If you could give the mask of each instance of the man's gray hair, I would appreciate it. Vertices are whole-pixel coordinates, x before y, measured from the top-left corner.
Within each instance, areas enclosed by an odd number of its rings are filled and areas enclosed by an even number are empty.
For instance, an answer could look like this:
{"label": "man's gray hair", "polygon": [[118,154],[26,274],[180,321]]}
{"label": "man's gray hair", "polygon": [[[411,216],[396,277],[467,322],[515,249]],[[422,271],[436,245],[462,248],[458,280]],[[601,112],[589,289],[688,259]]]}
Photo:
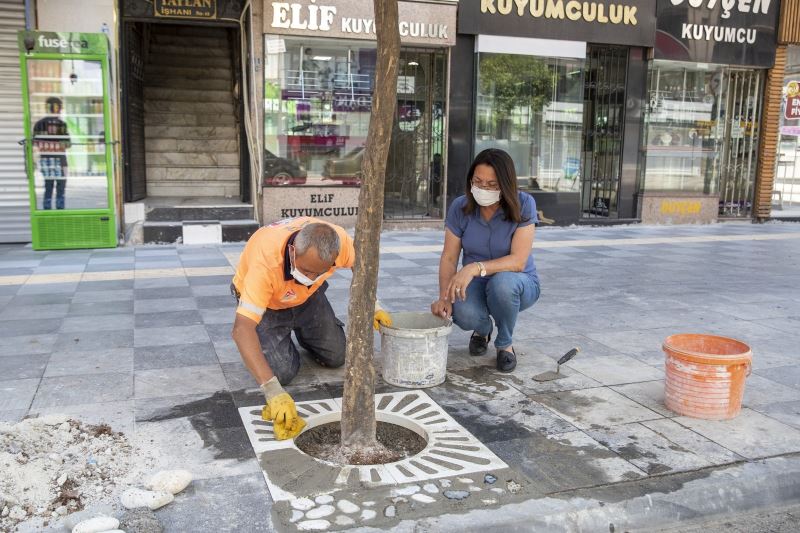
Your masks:
{"label": "man's gray hair", "polygon": [[297,255],[303,255],[308,249],[312,247],[316,249],[321,260],[327,262],[334,262],[338,256],[340,247],[340,239],[338,234],[334,228],[327,224],[321,223],[312,223],[303,227],[297,235],[294,242]]}

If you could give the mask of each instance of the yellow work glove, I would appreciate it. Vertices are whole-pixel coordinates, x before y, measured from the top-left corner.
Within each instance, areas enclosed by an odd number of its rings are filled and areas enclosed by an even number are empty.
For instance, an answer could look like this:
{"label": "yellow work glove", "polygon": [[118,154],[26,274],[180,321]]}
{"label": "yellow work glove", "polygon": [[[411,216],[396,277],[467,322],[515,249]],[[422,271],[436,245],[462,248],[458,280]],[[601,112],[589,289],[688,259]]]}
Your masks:
{"label": "yellow work glove", "polygon": [[374,315],[373,324],[374,330],[379,330],[380,325],[388,327],[392,326],[392,319],[390,314],[384,310],[377,310]]}
{"label": "yellow work glove", "polygon": [[266,404],[262,410],[262,420],[273,422],[273,431],[277,440],[283,440],[292,438],[296,436],[302,431],[306,424],[304,420],[298,415],[294,401],[288,393],[286,393],[278,381],[277,377],[273,377],[260,387],[266,399]]}

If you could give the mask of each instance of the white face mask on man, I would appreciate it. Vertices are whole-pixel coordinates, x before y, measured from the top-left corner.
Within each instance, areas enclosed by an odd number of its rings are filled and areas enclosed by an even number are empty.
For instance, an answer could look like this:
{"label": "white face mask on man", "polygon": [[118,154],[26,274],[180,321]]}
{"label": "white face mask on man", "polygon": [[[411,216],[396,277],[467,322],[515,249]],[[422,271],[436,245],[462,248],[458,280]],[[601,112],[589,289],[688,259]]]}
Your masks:
{"label": "white face mask on man", "polygon": [[491,191],[482,189],[477,187],[473,185],[471,188],[471,192],[473,197],[477,203],[481,206],[489,206],[494,204],[500,201],[501,191]]}
{"label": "white face mask on man", "polygon": [[290,264],[291,266],[291,270],[290,272],[293,278],[299,283],[305,286],[310,286],[314,284],[316,280],[313,280],[298,270],[295,265],[295,261],[293,259]]}

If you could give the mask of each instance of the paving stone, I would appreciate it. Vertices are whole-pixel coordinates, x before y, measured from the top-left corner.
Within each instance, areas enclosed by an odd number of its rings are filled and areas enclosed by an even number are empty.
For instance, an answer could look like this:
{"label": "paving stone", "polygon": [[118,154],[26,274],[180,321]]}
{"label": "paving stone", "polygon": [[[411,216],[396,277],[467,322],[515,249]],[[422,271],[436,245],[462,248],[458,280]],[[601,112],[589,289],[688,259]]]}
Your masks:
{"label": "paving stone", "polygon": [[229,298],[230,305],[235,305],[235,300],[230,293],[230,279],[227,284],[203,285],[192,285],[191,289],[193,296],[228,296]]}
{"label": "paving stone", "polygon": [[651,381],[612,386],[611,389],[665,417],[679,416],[665,407],[664,379]]}
{"label": "paving stone", "polygon": [[181,311],[174,311],[150,313],[139,313],[135,315],[135,328],[142,328],[197,325],[203,324],[203,319],[199,311],[195,310],[185,310]]}
{"label": "paving stone", "polygon": [[[800,365],[793,365],[789,366],[784,366],[754,371],[758,375],[764,377],[770,380],[795,389],[800,390]],[[798,327],[798,331],[800,331],[800,321],[797,322]]]}
{"label": "paving stone", "polygon": [[566,364],[592,379],[606,385],[613,385],[649,381],[659,379],[664,376],[664,372],[654,368],[626,355],[614,355],[582,359],[579,354],[576,358]]}
{"label": "paving stone", "polygon": [[56,294],[58,293],[70,295],[74,294],[77,288],[78,281],[74,282],[54,283],[27,283],[18,290],[18,295]]}
{"label": "paving stone", "polygon": [[101,317],[93,316],[69,316],[63,319],[60,331],[64,333],[80,332],[101,331],[118,330],[133,329],[134,325],[134,316],[131,314],[106,314]]}
{"label": "paving stone", "polygon": [[120,301],[133,300],[133,289],[115,289],[113,290],[85,291],[76,293],[72,299],[72,304]]}
{"label": "paving stone", "polygon": [[157,278],[141,277],[137,277],[134,282],[134,288],[137,289],[158,288],[169,287],[184,287],[189,285],[189,283],[186,276],[174,276]]}
{"label": "paving stone", "polygon": [[197,309],[195,299],[190,296],[185,298],[172,298],[156,299],[136,300],[134,304],[134,311],[136,314],[143,313],[153,313],[174,311],[193,310]]}
{"label": "paving stone", "polygon": [[251,473],[240,475],[232,475],[211,479],[196,479],[174,502],[158,511],[157,515],[167,531],[226,531],[271,532],[275,530],[271,520],[271,500],[261,473]]}
{"label": "paving stone", "polygon": [[209,343],[196,343],[192,344],[186,344],[138,347],[134,349],[134,370],[146,370],[204,365],[212,365],[218,362],[213,346]]}
{"label": "paving stone", "polygon": [[134,347],[155,346],[197,343],[206,343],[210,340],[205,328],[201,325],[192,325],[190,326],[181,326],[146,328],[138,328],[135,330]]}
{"label": "paving stone", "polygon": [[763,405],[753,407],[753,410],[759,412],[795,428],[800,430],[800,401],[791,401],[789,402],[782,402]]}
{"label": "paving stone", "polygon": [[[779,402],[793,401],[800,400],[800,388],[793,388],[779,383],[756,374],[752,374],[746,378],[743,405],[750,407]],[[790,379],[790,375],[788,372],[785,378]]]}
{"label": "paving stone", "polygon": [[233,324],[236,315],[234,306],[232,305],[227,307],[216,309],[201,309],[200,314],[202,317],[203,323],[208,324],[225,324],[230,326]]}
{"label": "paving stone", "polygon": [[47,364],[44,376],[49,377],[90,374],[101,374],[119,372],[131,372],[133,368],[133,348],[108,348],[83,351],[55,352],[51,355]]}
{"label": "paving stone", "polygon": [[97,402],[123,401],[132,398],[133,388],[133,376],[128,372],[83,375],[75,375],[43,378],[34,400],[32,408],[41,408],[82,404],[89,398]]}
{"label": "paving stone", "polygon": [[40,379],[35,378],[27,379],[6,380],[0,381],[0,412],[21,409],[26,410],[29,408],[40,383]]}
{"label": "paving stone", "polygon": [[68,304],[65,303],[61,304],[51,304],[23,306],[9,305],[5,306],[0,313],[0,321],[13,320],[30,320],[28,319],[40,320],[58,318],[62,318],[67,315],[69,308]]}
{"label": "paving stone", "polygon": [[623,424],[661,418],[659,414],[639,404],[608,388],[594,388],[590,389],[542,394],[531,396],[534,400],[548,407],[560,416],[580,429],[586,429],[598,427],[610,427]]}
{"label": "paving stone", "polygon": [[134,296],[136,300],[155,299],[182,298],[186,298],[194,296],[189,286],[178,286],[174,287],[144,288],[134,289]]}
{"label": "paving stone", "polygon": [[170,368],[163,368],[148,370],[140,370],[135,372],[135,395],[136,399],[192,394],[204,392],[214,393],[212,392],[227,390],[227,384],[221,369],[217,364]]}
{"label": "paving stone", "polygon": [[108,290],[128,290],[133,289],[134,281],[131,277],[131,279],[104,280],[90,281],[83,281],[79,282],[76,293],[89,291],[94,292]]}
{"label": "paving stone", "polygon": [[36,355],[27,354],[14,356],[0,357],[0,376],[4,380],[13,380],[39,378],[43,375],[49,356],[44,354]]}
{"label": "paving stone", "polygon": [[119,301],[74,303],[69,306],[69,311],[67,316],[71,317],[82,316],[103,316],[109,314],[133,314],[133,300],[121,300]]}
{"label": "paving stone", "polygon": [[133,348],[134,332],[131,328],[125,330],[59,333],[56,341],[53,346],[53,352],[82,352],[96,350],[102,350],[118,348]]}
{"label": "paving stone", "polygon": [[194,288],[198,286],[209,286],[207,285],[229,287],[232,277],[225,275],[217,275],[213,276],[188,276],[189,284]]}
{"label": "paving stone", "polygon": [[6,337],[0,336],[0,357],[16,356],[30,354],[49,354],[58,338],[57,334],[49,334],[45,335],[9,336]]}
{"label": "paving stone", "polygon": [[743,457],[711,440],[669,419],[652,420],[639,423],[654,431],[676,445],[690,451],[715,465],[721,465],[743,460]]}
{"label": "paving stone", "polygon": [[478,402],[490,400],[523,400],[526,396],[513,387],[509,379],[501,375],[488,372],[483,368],[473,368],[464,370],[448,372],[446,380],[442,385],[431,388],[426,391],[439,405],[444,405],[468,402]]}
{"label": "paving stone", "polygon": [[39,320],[32,318],[24,320],[4,320],[0,321],[0,337],[5,337],[28,336],[36,334],[47,334],[57,332],[61,326],[62,319]]}
{"label": "paving stone", "polygon": [[88,424],[98,425],[104,423],[110,425],[114,431],[120,431],[130,436],[134,430],[134,400],[123,400],[98,403],[84,403],[72,405],[55,405],[48,407],[41,407],[32,409],[30,415],[41,416],[52,414],[64,414],[70,417]]}
{"label": "paving stone", "polygon": [[800,431],[769,417],[748,408],[743,408],[739,415],[732,420],[718,421],[713,421],[680,417],[673,419],[678,423],[746,458],[752,459],[800,451]]}
{"label": "paving stone", "polygon": [[577,431],[549,436],[539,435],[526,439],[518,439],[490,444],[489,448],[508,464],[521,471],[531,480],[535,491],[545,494],[552,492],[636,479],[644,477],[644,473],[609,449],[603,446],[583,432]]}

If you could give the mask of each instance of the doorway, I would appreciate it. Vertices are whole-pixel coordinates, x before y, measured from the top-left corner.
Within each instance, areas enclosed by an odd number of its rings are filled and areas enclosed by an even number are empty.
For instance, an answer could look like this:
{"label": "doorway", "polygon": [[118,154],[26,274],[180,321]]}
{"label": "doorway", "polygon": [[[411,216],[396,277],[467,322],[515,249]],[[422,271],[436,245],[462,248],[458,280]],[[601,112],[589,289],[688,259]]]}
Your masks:
{"label": "doorway", "polygon": [[588,45],[584,78],[583,135],[583,145],[581,167],[581,218],[586,219],[619,219],[619,195],[622,166],[626,97],[626,87],[629,49],[625,47]]}
{"label": "doorway", "polygon": [[444,179],[446,95],[447,53],[444,49],[414,49],[401,49],[398,77],[396,112],[388,158],[385,187],[385,219],[415,219],[444,218]]}
{"label": "doorway", "polygon": [[761,91],[763,86],[762,70],[740,70],[730,69],[723,83],[727,85],[725,93],[724,118],[720,116],[720,121],[724,120],[725,138],[722,144],[722,155],[719,194],[719,218],[746,218],[751,216],[755,183],[759,132]]}
{"label": "doorway", "polygon": [[237,27],[220,25],[176,24],[129,21],[123,24],[123,105],[125,200],[129,202],[149,198],[210,198],[249,202],[249,168],[246,157],[246,138],[243,134],[239,32]]}

